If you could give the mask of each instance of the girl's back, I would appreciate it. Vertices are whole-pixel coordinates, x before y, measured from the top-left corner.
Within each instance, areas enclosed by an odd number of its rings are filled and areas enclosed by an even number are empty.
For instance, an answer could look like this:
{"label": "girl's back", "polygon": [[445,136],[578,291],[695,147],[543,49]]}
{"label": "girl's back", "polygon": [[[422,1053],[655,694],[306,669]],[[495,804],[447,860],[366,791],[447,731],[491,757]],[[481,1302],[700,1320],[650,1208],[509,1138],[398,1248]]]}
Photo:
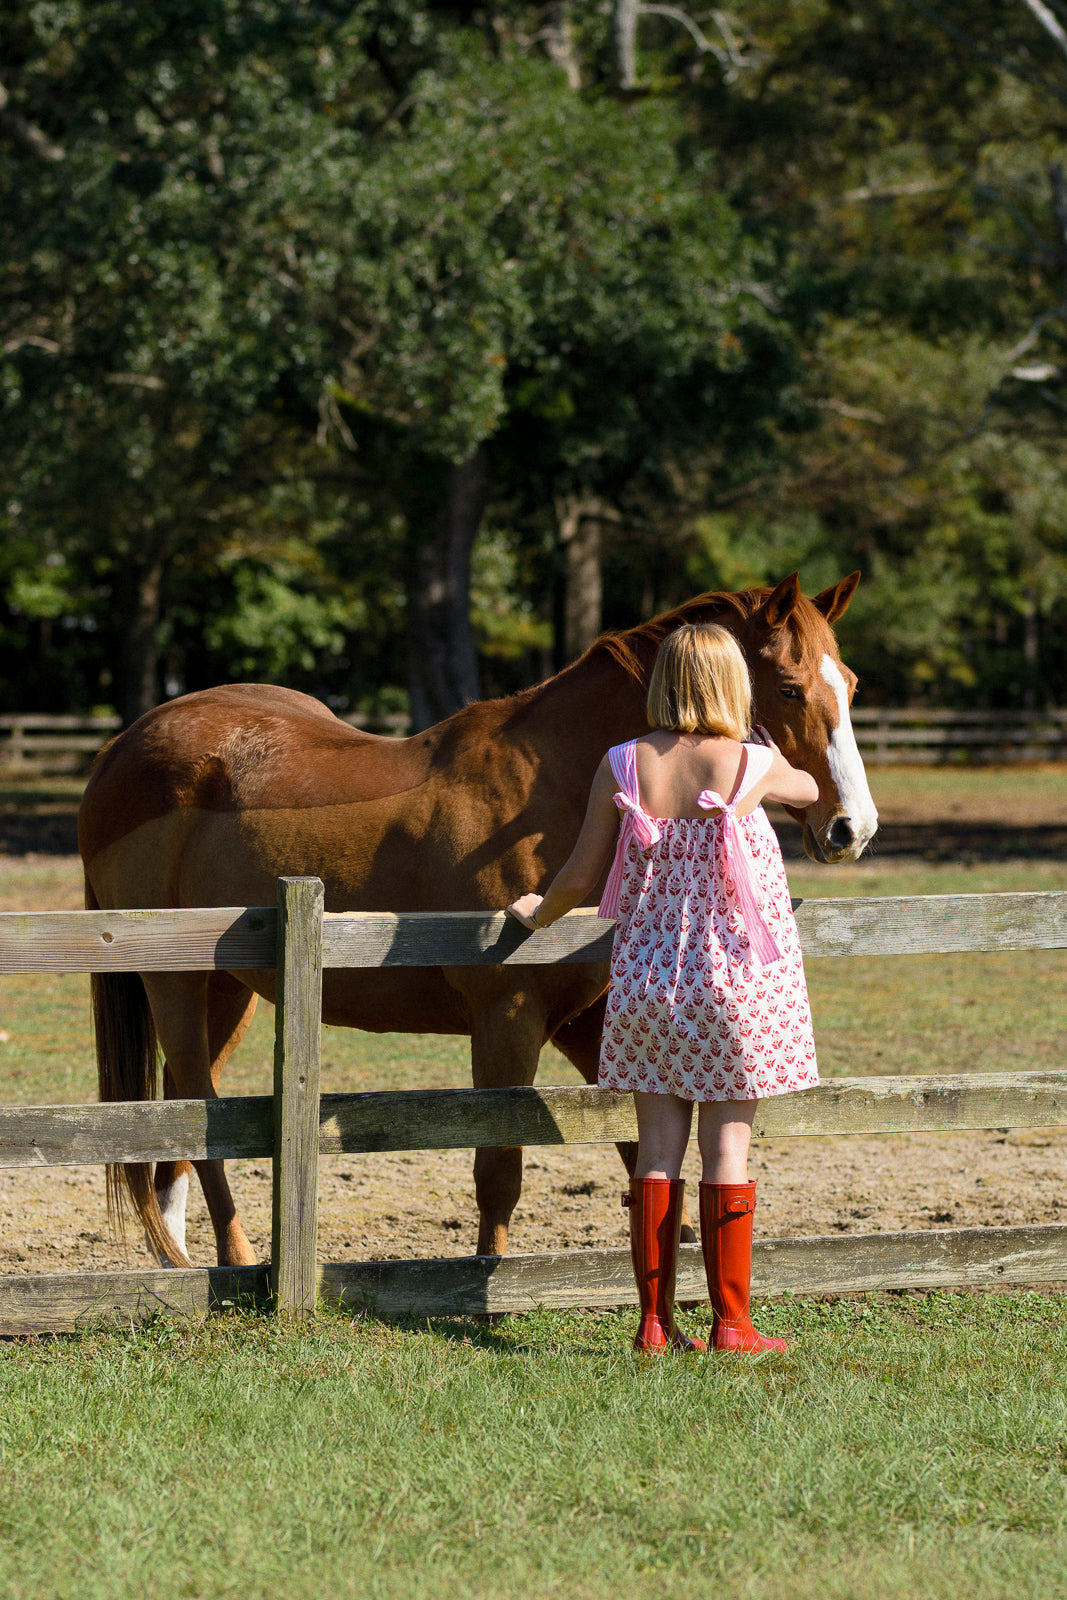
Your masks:
{"label": "girl's back", "polygon": [[[711,790],[729,802],[743,777],[746,758],[744,746],[730,738],[696,734],[677,734],[658,730],[636,741],[635,753],[638,782],[642,806],[651,817],[707,819],[710,813],[698,806],[697,799],[702,791]],[[739,809],[743,815],[756,807],[763,788],[757,785],[754,798],[749,794]]]}

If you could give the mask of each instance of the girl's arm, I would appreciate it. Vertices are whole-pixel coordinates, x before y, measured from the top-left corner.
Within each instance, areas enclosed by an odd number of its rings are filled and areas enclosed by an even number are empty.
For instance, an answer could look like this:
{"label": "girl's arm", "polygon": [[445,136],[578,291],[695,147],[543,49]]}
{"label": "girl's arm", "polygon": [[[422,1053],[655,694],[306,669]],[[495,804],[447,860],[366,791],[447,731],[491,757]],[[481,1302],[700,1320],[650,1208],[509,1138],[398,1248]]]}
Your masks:
{"label": "girl's arm", "polygon": [[763,798],[802,808],[812,805],[818,798],[818,786],[816,780],[807,772],[790,765],[773,745],[773,762],[761,786]]}
{"label": "girl's arm", "polygon": [[584,822],[573,850],[544,895],[532,893],[520,897],[506,908],[508,914],[529,928],[545,927],[582,902],[595,887],[616,842],[619,814],[613,799],[617,786],[606,755],[599,767],[591,788]]}

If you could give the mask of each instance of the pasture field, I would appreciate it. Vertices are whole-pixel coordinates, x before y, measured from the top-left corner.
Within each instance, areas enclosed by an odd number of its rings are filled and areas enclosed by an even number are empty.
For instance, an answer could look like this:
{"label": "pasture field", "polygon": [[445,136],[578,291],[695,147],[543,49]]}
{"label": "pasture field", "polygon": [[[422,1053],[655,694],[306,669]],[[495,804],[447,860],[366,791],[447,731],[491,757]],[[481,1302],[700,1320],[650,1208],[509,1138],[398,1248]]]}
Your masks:
{"label": "pasture field", "polygon": [[[1060,1068],[1067,1013],[1063,952],[810,960],[808,972],[822,1076]],[[756,1152],[761,1236],[1060,1221],[1063,1214],[1062,1162],[1067,1132],[1025,1129],[1005,1136],[994,1131],[969,1135],[763,1141]],[[788,870],[794,895],[918,894],[1067,888],[1067,767],[1024,769],[875,769],[871,779],[884,824],[874,852],[857,865],[829,870],[791,859]],[[319,1229],[324,1260],[465,1254],[475,1247],[469,1152],[451,1150],[430,1159],[412,1153],[322,1160]],[[0,986],[0,1098],[9,1103],[82,1103],[96,1099],[85,977],[6,978]],[[0,1172],[0,1271],[123,1266],[128,1258],[107,1239],[100,1170]],[[530,1151],[512,1246],[521,1250],[623,1245],[626,1227],[617,1199],[619,1164],[610,1146]],[[78,784],[0,786],[0,910],[76,908],[83,902],[79,864],[71,854]],[[324,1092],[463,1086],[469,1082],[468,1045],[461,1038],[360,1034],[328,1028],[323,1039]],[[273,1012],[263,1005],[224,1078],[224,1093],[269,1093],[272,1078]],[[233,1179],[250,1236],[260,1252],[269,1244],[269,1165],[236,1162]],[[191,1242],[195,1260],[211,1259],[210,1231],[197,1185],[190,1198]],[[575,1083],[577,1074],[552,1049],[544,1051],[539,1082]]]}
{"label": "pasture field", "polygon": [[[615,1600],[629,1593],[688,1593],[700,1600],[955,1600],[1067,1594],[1067,1294],[1039,1292],[780,1299],[756,1308],[760,1325],[793,1341],[784,1358],[647,1359],[630,1352],[635,1313],[561,1313],[387,1324],[324,1311],[303,1327],[236,1310],[205,1325],[161,1318],[137,1329],[0,1344],[0,1592],[17,1600],[170,1600],[176,1596],[323,1597]],[[808,968],[822,1074],[1062,1067],[1064,952],[824,961]],[[758,1156],[763,1234],[847,1228],[1058,1219],[1064,1136],[1032,1129],[1019,1143],[991,1134],[881,1140],[783,1140]],[[1067,789],[1062,768],[1027,772],[1023,817],[1019,771],[874,772],[890,848],[854,868],[790,867],[793,894],[905,894],[1067,888]],[[0,1098],[11,1103],[94,1099],[84,978],[6,979],[0,992]],[[463,1085],[468,1079],[465,1041],[326,1031],[324,1089]],[[68,849],[70,797],[60,793],[49,816],[55,843],[33,854],[0,856],[0,910],[77,908],[81,877]],[[420,1193],[439,1226],[443,1207],[470,1208],[468,1154],[454,1151],[441,1188],[429,1188],[418,1156],[390,1169],[409,1189],[389,1196],[387,1253],[431,1253],[406,1227]],[[549,1155],[532,1151],[523,1206],[586,1216],[609,1181],[546,1180]],[[265,1006],[227,1075],[230,1093],[263,1092],[270,1084],[272,1011]],[[29,1230],[31,1201],[12,1192],[1,1227]],[[575,1081],[561,1057],[546,1051],[542,1081]],[[53,1269],[65,1260],[36,1254],[18,1270]],[[6,815],[29,819],[34,800],[21,794]],[[686,1312],[687,1328],[707,1329],[707,1308]],[[442,1254],[465,1248],[458,1224]],[[933,1185],[939,1159],[948,1202]],[[803,1210],[818,1189],[823,1212]]]}
{"label": "pasture field", "polygon": [[703,1600],[954,1600],[1067,1593],[1067,1297],[1023,1294],[783,1302],[759,1309],[761,1324],[794,1340],[785,1357],[637,1358],[629,1351],[633,1314],[555,1314],[389,1326],[324,1314],[303,1329],[244,1314],[190,1328],[162,1320],[141,1330],[0,1347],[0,1591],[15,1600],[161,1600],[192,1596],[478,1600],[616,1600],[623,1594],[689,1594]]}

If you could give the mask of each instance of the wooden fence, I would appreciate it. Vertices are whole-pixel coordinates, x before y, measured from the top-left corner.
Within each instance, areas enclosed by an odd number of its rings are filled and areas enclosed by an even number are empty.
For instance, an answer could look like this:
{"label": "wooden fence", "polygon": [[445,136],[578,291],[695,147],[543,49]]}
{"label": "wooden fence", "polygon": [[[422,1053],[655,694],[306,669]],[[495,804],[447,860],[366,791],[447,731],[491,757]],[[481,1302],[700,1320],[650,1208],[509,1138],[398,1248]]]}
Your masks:
{"label": "wooden fence", "polygon": [[56,715],[13,713],[0,715],[0,768],[13,775],[68,772],[84,769],[92,756],[122,724],[118,715]]}
{"label": "wooden fence", "polygon": [[[11,713],[0,715],[0,771],[13,776],[60,774],[86,770],[92,757],[112,735],[122,727],[122,719],[114,714],[72,714],[64,715]],[[372,716],[355,713],[341,718],[352,726],[381,734],[401,736],[409,731],[410,719],[403,715]]]}
{"label": "wooden fence", "polygon": [[[855,706],[852,719],[861,756],[868,765],[969,763],[1006,764],[1022,761],[1067,760],[1067,710],[1033,712],[872,709]],[[61,716],[0,714],[0,770],[14,775],[83,770],[90,757],[121,724],[117,716]],[[400,714],[378,717],[354,714],[341,718],[353,726],[389,736],[404,736],[410,729],[410,718]]]}
{"label": "wooden fence", "polygon": [[854,706],[851,714],[857,742],[865,763],[872,766],[891,764],[1009,764],[1013,762],[1067,760],[1067,709],[1035,712],[872,709]]}
{"label": "wooden fence", "polygon": [[[382,1316],[523,1310],[538,1306],[612,1306],[634,1300],[628,1251],[597,1249],[514,1256],[319,1264],[315,1256],[318,1153],[619,1141],[636,1136],[631,1098],[592,1088],[421,1091],[319,1096],[320,987],[323,968],[604,961],[610,952],[612,925],[583,910],[532,936],[498,914],[325,915],[318,879],[282,879],[276,907],[0,915],[0,973],[279,968],[274,1096],[63,1107],[0,1107],[0,1166],[271,1156],[273,1163],[272,1266],[0,1276],[0,1333],[63,1329],[92,1318],[129,1319],[163,1306],[197,1314],[228,1303],[272,1301],[280,1311],[307,1312],[319,1297]],[[760,1294],[1067,1281],[1067,1224],[768,1240],[757,1243],[752,1288]],[[1067,1073],[1016,1073],[832,1079],[816,1090],[762,1102],[755,1122],[755,1138],[1067,1125]],[[805,957],[1067,948],[1067,892],[795,901]],[[677,1281],[680,1300],[704,1298],[700,1246],[683,1246]]]}

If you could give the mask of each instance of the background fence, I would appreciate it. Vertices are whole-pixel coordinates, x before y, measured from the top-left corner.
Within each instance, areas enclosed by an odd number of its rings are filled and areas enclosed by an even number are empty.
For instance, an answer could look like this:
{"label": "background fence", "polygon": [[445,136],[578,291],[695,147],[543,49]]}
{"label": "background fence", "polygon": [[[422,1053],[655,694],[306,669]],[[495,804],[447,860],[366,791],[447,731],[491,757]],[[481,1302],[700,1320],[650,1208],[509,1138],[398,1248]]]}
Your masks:
{"label": "background fence", "polygon": [[[592,1088],[412,1091],[319,1096],[320,989],[323,967],[513,964],[607,960],[614,926],[583,910],[532,936],[498,914],[324,915],[319,880],[280,880],[277,908],[15,914],[0,915],[0,973],[279,968],[274,1097],[63,1107],[0,1107],[0,1166],[271,1156],[273,1163],[272,1265],[268,1267],[165,1269],[0,1277],[0,1332],[68,1328],[89,1317],[136,1317],[161,1306],[198,1313],[245,1298],[293,1312],[312,1308],[317,1295],[382,1317],[627,1304],[635,1299],[628,1250],[569,1250],[537,1255],[319,1264],[315,1254],[318,1153],[619,1141],[636,1137],[631,1098]],[[1067,1281],[1067,1224],[765,1240],[756,1244],[752,1289],[761,1294]],[[762,1102],[755,1123],[755,1138],[1067,1125],[1067,1073],[1023,1073],[832,1079],[816,1090]],[[1067,948],[1067,892],[795,901],[805,957]],[[677,1282],[680,1300],[705,1298],[700,1246],[682,1246]]]}
{"label": "background fence", "polygon": [[[868,765],[970,763],[996,764],[1040,760],[1067,760],[1067,710],[1032,712],[920,710],[883,710],[858,707],[851,712],[860,752]],[[116,716],[83,717],[10,714],[0,716],[0,770],[11,774],[56,773],[85,770],[92,755],[121,724]],[[355,714],[342,718],[351,725],[382,734],[401,737],[409,731],[410,719],[399,714],[378,718]]]}
{"label": "background fence", "polygon": [[883,710],[855,707],[851,715],[863,761],[870,765],[914,763],[929,764],[960,763],[1006,764],[1011,762],[1067,760],[1067,710],[1031,712],[924,710]]}

